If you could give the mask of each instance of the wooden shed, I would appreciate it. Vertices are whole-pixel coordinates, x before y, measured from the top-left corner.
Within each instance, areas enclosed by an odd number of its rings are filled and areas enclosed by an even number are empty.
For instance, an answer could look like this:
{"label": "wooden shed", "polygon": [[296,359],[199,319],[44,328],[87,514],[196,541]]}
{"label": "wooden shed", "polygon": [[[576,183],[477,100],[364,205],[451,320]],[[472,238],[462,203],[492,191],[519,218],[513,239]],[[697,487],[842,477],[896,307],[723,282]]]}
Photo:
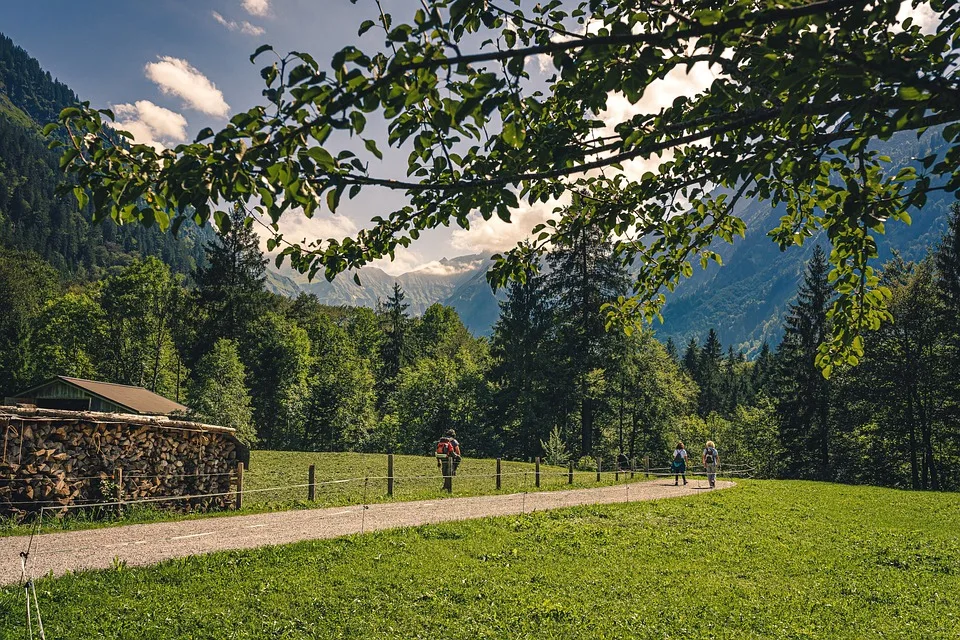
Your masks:
{"label": "wooden shed", "polygon": [[22,404],[33,405],[39,408],[78,411],[93,411],[111,413],[123,413],[145,415],[161,415],[182,414],[188,411],[188,407],[140,387],[88,380],[64,376],[56,376],[34,387],[7,398],[5,404]]}

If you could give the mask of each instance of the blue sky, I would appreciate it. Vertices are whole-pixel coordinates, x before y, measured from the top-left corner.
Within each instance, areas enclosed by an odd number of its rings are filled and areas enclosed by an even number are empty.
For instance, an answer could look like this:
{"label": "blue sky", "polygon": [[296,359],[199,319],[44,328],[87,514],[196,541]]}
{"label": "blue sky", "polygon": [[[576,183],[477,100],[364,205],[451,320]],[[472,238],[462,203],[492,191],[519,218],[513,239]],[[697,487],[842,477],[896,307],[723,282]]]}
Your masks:
{"label": "blue sky", "polygon": [[[374,1],[361,0],[355,5],[348,0],[76,0],[37,0],[5,3],[0,30],[40,61],[42,66],[95,106],[111,107],[141,141],[171,146],[194,137],[202,127],[222,127],[231,114],[248,108],[261,100],[260,66],[249,63],[249,55],[262,43],[269,43],[279,51],[300,50],[313,54],[322,65],[342,46],[358,43],[357,28],[364,19],[377,17]],[[396,263],[377,265],[396,273],[425,265],[436,267],[438,258],[505,249],[516,240],[498,228],[480,228],[469,234],[443,229],[427,234],[409,250],[399,253]],[[283,226],[289,239],[347,236],[372,217],[391,211],[398,201],[388,193],[370,193],[342,206],[343,215],[287,219]],[[407,19],[420,4],[414,0],[384,0],[384,8],[398,19]],[[383,41],[373,31],[360,40],[365,50],[381,46]],[[384,172],[402,172],[404,154],[397,154]]]}

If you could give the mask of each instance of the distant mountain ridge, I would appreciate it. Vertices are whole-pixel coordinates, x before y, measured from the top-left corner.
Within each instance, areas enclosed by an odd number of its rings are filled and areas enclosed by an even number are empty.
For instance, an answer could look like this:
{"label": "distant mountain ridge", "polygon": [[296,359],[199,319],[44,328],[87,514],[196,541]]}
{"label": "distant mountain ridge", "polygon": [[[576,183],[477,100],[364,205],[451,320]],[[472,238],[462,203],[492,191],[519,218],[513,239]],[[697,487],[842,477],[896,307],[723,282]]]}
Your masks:
{"label": "distant mountain ridge", "polygon": [[273,292],[290,297],[303,293],[314,294],[323,304],[361,306],[374,308],[392,294],[394,283],[400,284],[410,305],[409,311],[415,315],[422,314],[431,304],[440,303],[456,309],[467,327],[476,335],[489,335],[499,314],[498,300],[485,278],[492,263],[489,256],[475,254],[442,260],[412,271],[393,276],[376,267],[365,267],[359,270],[360,286],[355,283],[351,273],[342,274],[330,282],[320,277],[311,282],[304,276],[284,266],[278,270],[271,264],[268,269],[267,287]]}
{"label": "distant mountain ridge", "polygon": [[[695,270],[693,277],[681,283],[673,294],[669,294],[663,311],[664,325],[654,324],[658,339],[672,338],[680,350],[692,337],[702,342],[710,328],[716,328],[722,343],[754,356],[765,340],[774,348],[782,339],[782,319],[796,293],[805,265],[818,242],[829,252],[829,242],[825,233],[807,240],[802,247],[793,247],[782,253],[767,233],[778,225],[785,212],[784,206],[772,207],[769,202],[748,201],[739,207],[737,213],[747,224],[746,238],[736,238],[733,246],[719,241],[713,246],[723,257],[724,267],[711,264],[707,270]],[[886,226],[886,234],[877,236],[879,257],[874,266],[879,267],[897,251],[907,260],[920,260],[935,246],[946,227],[947,216],[954,198],[937,191],[930,193],[922,210],[911,210],[912,225],[894,222]],[[944,144],[939,129],[934,128],[918,140],[915,134],[904,133],[877,145],[877,149],[891,158],[892,171],[912,164],[921,170],[914,159],[941,151]]]}

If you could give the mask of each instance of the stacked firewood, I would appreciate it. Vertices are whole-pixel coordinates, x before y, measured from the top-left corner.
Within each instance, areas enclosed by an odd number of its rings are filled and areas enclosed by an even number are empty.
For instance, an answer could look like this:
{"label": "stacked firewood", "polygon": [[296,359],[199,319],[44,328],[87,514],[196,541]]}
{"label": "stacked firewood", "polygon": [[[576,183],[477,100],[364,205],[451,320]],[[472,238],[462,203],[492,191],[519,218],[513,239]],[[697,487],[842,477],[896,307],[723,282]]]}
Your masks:
{"label": "stacked firewood", "polygon": [[136,416],[36,410],[11,412],[5,406],[0,412],[0,515],[18,515],[38,511],[41,507],[60,508],[115,502],[133,503],[139,500],[171,497],[169,501],[155,502],[158,506],[182,509],[227,507],[234,499],[229,494],[242,447],[229,429],[169,420]]}

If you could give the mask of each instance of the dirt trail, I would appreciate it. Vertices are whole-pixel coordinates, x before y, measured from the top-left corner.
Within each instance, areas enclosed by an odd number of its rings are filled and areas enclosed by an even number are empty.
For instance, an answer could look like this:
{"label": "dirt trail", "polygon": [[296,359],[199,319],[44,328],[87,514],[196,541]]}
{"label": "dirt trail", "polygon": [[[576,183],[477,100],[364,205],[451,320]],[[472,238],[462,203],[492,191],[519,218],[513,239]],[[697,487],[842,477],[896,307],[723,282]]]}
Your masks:
{"label": "dirt trail", "polygon": [[[44,534],[34,537],[28,564],[29,574],[36,577],[48,574],[61,575],[70,571],[109,568],[121,560],[128,566],[145,566],[169,559],[226,550],[247,549],[315,539],[331,538],[355,533],[434,523],[513,514],[587,504],[598,504],[640,501],[703,494],[707,489],[699,489],[696,481],[680,488],[662,479],[648,482],[588,489],[458,498],[426,501],[372,504],[365,509],[361,506],[340,507],[112,527],[79,531]],[[27,548],[29,536],[0,538],[0,584],[16,583],[21,577],[20,553]],[[719,489],[732,487],[734,482],[718,481]]]}

